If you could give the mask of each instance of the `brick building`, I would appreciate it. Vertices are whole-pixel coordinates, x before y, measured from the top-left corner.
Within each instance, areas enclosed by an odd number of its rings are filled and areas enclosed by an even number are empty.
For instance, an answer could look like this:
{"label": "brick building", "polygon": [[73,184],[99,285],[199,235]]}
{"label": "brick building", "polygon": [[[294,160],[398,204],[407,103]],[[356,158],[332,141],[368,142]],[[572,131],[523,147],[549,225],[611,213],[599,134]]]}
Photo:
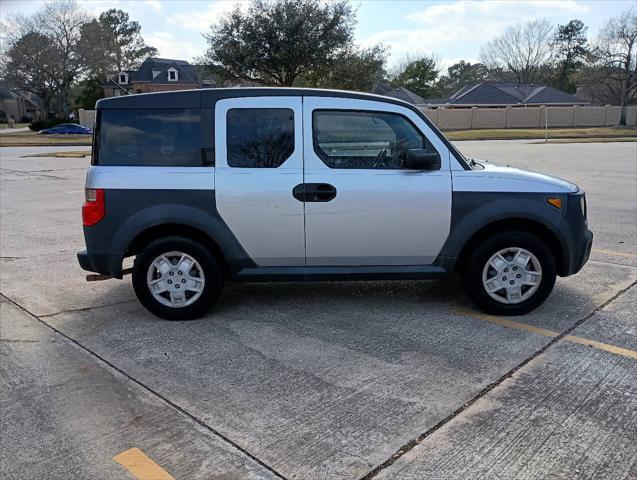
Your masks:
{"label": "brick building", "polygon": [[214,82],[209,79],[202,78],[202,69],[186,61],[160,58],[147,58],[137,70],[126,70],[111,74],[103,86],[105,97],[109,97],[129,94],[159,92],[165,91],[195,89],[205,87],[212,87]]}

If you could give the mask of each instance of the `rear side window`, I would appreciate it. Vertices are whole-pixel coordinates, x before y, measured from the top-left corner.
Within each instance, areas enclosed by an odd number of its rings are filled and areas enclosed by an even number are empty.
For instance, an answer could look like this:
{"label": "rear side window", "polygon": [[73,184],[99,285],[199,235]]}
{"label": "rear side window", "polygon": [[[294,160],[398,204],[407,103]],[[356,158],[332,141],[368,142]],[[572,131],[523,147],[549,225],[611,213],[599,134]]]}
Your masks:
{"label": "rear side window", "polygon": [[294,113],[292,109],[274,108],[242,108],[228,110],[226,126],[227,144],[227,163],[229,167],[250,168],[276,168],[282,165],[292,154],[294,150]]}
{"label": "rear side window", "polygon": [[326,165],[331,168],[356,169],[402,169],[407,152],[411,149],[424,149],[435,151],[416,127],[405,117],[399,114],[386,112],[331,110],[316,110],[313,114],[313,136],[315,152]]}
{"label": "rear side window", "polygon": [[201,153],[201,109],[142,109],[138,110],[100,110],[94,149],[98,155],[94,160],[95,164],[111,166],[202,166]]}

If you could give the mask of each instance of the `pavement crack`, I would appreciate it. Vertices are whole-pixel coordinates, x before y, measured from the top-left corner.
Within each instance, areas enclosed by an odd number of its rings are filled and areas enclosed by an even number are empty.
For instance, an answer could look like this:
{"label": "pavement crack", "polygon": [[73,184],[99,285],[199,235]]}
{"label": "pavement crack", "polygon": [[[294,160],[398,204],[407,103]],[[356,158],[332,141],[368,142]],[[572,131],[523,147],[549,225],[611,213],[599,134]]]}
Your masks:
{"label": "pavement crack", "polygon": [[621,296],[637,284],[637,281],[633,281],[630,285],[616,293],[616,294],[562,332],[530,356],[508,371],[495,381],[489,384],[485,387],[473,397],[440,421],[418,436],[399,448],[394,454],[363,476],[360,480],[369,480],[375,477],[381,472],[392,465],[400,458],[457,416],[469,408],[480,399],[493,390],[507,379],[511,378],[516,372],[541,355],[551,347],[573,332],[578,327]]}
{"label": "pavement crack", "polygon": [[[100,363],[116,372],[147,392],[159,399],[167,405],[199,426],[211,434],[217,437],[277,477],[282,480],[288,480],[283,475],[251,453],[209,425],[203,420],[178,405],[152,388],[115,365],[101,356],[97,353],[42,319],[45,316],[37,316],[15,301],[0,292],[0,297],[14,306],[32,318],[50,329],[95,359]],[[87,310],[87,308],[75,310]]]}
{"label": "pavement crack", "polygon": [[87,311],[100,308],[111,307],[125,304],[134,302],[134,299],[128,300],[106,304],[88,307],[84,307],[75,309],[68,309],[48,314],[44,314],[37,316],[38,319],[54,317],[55,316],[67,313],[71,313]]}
{"label": "pavement crack", "polygon": [[40,341],[38,340],[26,340],[14,339],[10,339],[0,338],[0,343],[40,343]]}
{"label": "pavement crack", "polygon": [[74,252],[78,249],[65,249],[63,250],[54,251],[50,252],[47,252],[35,255],[27,256],[0,256],[0,260],[19,260],[37,258],[44,256],[51,255],[59,253]]}
{"label": "pavement crack", "polygon": [[625,267],[633,268],[637,268],[637,266],[636,265],[628,264],[617,262],[603,260],[593,259],[592,258],[588,261],[593,262],[605,264],[614,265]]}
{"label": "pavement crack", "polygon": [[[10,174],[14,174],[20,177],[42,177],[54,179],[59,180],[67,180],[66,178],[54,175],[39,173],[42,171],[33,171],[15,170],[3,168],[2,171],[3,175]],[[3,181],[7,181],[4,178]],[[18,179],[13,179],[16,180]]]}
{"label": "pavement crack", "polygon": [[579,184],[583,182],[591,179],[600,177],[604,175],[604,171],[588,175],[579,179],[574,181],[575,184]]}

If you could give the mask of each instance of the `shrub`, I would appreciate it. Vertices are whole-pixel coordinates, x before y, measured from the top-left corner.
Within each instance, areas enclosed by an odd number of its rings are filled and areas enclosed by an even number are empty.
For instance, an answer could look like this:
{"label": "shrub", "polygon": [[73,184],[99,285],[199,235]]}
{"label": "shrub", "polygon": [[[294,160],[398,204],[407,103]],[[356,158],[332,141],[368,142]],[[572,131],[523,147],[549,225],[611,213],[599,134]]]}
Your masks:
{"label": "shrub", "polygon": [[50,128],[57,125],[69,122],[65,119],[46,119],[33,122],[28,126],[31,131],[39,131],[45,129]]}

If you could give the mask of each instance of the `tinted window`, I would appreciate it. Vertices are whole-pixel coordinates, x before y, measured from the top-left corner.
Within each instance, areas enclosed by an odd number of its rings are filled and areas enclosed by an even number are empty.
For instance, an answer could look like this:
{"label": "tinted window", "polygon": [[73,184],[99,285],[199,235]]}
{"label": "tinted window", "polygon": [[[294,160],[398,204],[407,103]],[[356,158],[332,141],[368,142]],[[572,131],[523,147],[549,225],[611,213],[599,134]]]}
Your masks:
{"label": "tinted window", "polygon": [[149,109],[147,110],[100,110],[98,114],[97,163],[101,165],[146,166],[201,166],[201,115],[199,109]]}
{"label": "tinted window", "polygon": [[290,109],[267,109],[230,109],[227,114],[227,162],[230,167],[257,168],[276,168],[283,164],[294,151],[294,112]]}
{"label": "tinted window", "polygon": [[402,169],[407,151],[411,149],[427,149],[435,151],[413,124],[402,115],[383,112],[341,111],[316,110],[313,115],[313,135],[315,152],[329,168],[366,169]]}

